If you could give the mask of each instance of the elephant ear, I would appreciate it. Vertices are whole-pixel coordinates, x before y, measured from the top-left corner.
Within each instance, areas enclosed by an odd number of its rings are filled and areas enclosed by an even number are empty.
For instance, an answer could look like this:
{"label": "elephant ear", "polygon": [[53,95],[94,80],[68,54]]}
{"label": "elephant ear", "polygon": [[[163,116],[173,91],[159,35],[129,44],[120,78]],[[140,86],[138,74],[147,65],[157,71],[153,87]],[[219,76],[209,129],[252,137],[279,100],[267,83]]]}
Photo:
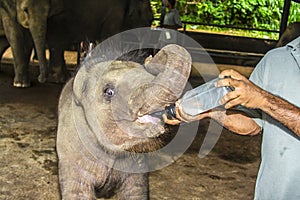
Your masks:
{"label": "elephant ear", "polygon": [[90,103],[86,101],[93,101],[93,99],[89,96],[88,98],[88,95],[94,96],[95,89],[94,91],[93,89],[93,85],[95,85],[96,80],[96,76],[95,76],[99,70],[94,70],[98,68],[96,65],[94,68],[83,67],[79,69],[74,79],[73,88],[73,95],[74,99],[82,104],[87,105]]}
{"label": "elephant ear", "polygon": [[29,12],[27,3],[24,1],[17,0],[16,2],[16,6],[17,18],[18,21],[23,27],[28,29],[29,27]]}
{"label": "elephant ear", "polygon": [[43,20],[37,18],[41,18],[45,17],[45,20],[50,17],[54,15],[56,15],[62,12],[64,7],[63,6],[63,1],[61,0],[40,0],[37,2],[33,2],[33,0],[16,0],[16,5],[17,19],[18,21],[23,27],[28,29],[31,23],[36,20]]}

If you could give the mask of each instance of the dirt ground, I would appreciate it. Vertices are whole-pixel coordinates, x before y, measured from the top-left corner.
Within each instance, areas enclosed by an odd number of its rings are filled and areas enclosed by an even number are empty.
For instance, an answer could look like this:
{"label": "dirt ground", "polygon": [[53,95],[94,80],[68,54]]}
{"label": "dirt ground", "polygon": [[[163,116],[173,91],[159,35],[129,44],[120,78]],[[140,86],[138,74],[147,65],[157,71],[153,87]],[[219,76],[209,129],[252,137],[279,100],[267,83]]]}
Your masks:
{"label": "dirt ground", "polygon": [[[36,81],[37,73],[37,64],[31,63],[32,88],[20,89],[12,87],[13,69],[10,58],[6,58],[2,63],[0,74],[0,193],[0,199],[15,200],[31,199],[44,200],[54,200],[59,199],[59,194],[57,172],[57,159],[55,147],[57,119],[57,106],[59,95],[63,85],[47,83],[42,85]],[[150,200],[160,200],[164,199],[177,200],[216,200],[253,199],[256,176],[260,160],[260,148],[261,136],[252,137],[236,135],[224,130],[212,151],[204,158],[199,158],[198,153],[210,123],[215,123],[208,120],[202,120],[199,125],[198,134],[189,149],[174,163],[160,170],[150,173]],[[69,54],[67,60],[70,67],[74,65],[74,54]]]}

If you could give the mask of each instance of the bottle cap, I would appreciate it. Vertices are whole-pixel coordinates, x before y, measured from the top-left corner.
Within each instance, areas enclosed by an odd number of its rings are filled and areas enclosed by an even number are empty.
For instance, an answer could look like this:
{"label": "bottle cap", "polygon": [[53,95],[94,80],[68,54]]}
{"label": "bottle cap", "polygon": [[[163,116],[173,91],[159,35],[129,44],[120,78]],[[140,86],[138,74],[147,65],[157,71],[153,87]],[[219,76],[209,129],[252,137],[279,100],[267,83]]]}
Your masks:
{"label": "bottle cap", "polygon": [[168,119],[176,118],[176,113],[175,104],[171,104],[170,106],[166,106],[165,109],[165,113]]}

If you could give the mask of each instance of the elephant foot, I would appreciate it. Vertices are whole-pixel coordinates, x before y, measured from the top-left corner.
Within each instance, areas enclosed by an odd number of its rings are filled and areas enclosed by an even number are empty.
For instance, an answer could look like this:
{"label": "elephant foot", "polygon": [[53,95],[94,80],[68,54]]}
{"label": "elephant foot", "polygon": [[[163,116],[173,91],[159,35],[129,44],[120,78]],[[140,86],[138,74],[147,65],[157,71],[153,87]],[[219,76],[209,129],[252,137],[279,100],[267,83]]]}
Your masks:
{"label": "elephant foot", "polygon": [[30,82],[20,82],[14,81],[13,84],[14,87],[21,88],[25,88],[30,87]]}
{"label": "elephant foot", "polygon": [[41,83],[45,83],[47,79],[45,76],[40,74],[38,77],[38,81]]}
{"label": "elephant foot", "polygon": [[15,87],[22,88],[26,88],[31,86],[30,81],[27,75],[22,75],[18,74],[16,75],[15,75],[13,83],[14,88]]}
{"label": "elephant foot", "polygon": [[66,74],[62,74],[54,73],[48,78],[48,82],[57,83],[65,83],[67,79],[68,75]]}

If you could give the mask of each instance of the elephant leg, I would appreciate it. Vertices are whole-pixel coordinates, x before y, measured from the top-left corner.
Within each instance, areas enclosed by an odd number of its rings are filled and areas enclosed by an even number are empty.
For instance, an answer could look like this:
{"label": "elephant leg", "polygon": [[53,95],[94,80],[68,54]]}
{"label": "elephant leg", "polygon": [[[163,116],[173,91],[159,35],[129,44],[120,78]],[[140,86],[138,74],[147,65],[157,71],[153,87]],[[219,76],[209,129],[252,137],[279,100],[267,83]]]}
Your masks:
{"label": "elephant leg", "polygon": [[86,171],[80,171],[80,168],[77,167],[71,166],[64,165],[60,163],[59,166],[59,180],[60,184],[61,196],[62,200],[66,200],[70,199],[75,200],[96,200],[94,187],[89,179],[92,176]]}
{"label": "elephant leg", "polygon": [[[7,49],[9,46],[9,44],[6,38],[7,37],[0,37],[0,60],[1,60],[4,53]],[[1,64],[0,66],[0,72],[1,70]]]}
{"label": "elephant leg", "polygon": [[30,83],[28,71],[28,66],[33,45],[29,32],[23,28],[16,22],[10,18],[8,17],[4,17],[3,20],[3,24],[7,39],[11,47],[14,60],[14,67],[15,75],[13,85],[16,87],[29,87]]}
{"label": "elephant leg", "polygon": [[67,80],[68,76],[66,68],[66,65],[64,57],[64,50],[60,48],[50,48],[50,58],[49,67],[51,71],[51,76],[49,80],[50,81],[58,83],[63,83]]}
{"label": "elephant leg", "polygon": [[132,174],[126,174],[126,177],[120,189],[120,193],[119,193],[117,198],[127,200],[125,199],[138,200],[148,200],[149,198],[149,190],[148,175],[147,173],[143,174],[139,173],[134,173]]}
{"label": "elephant leg", "polygon": [[[14,59],[14,66],[15,74],[13,86],[18,87],[30,87],[30,83],[29,72],[28,68],[30,57],[32,50],[32,45],[27,43],[28,42],[24,42],[24,45],[17,45],[16,48],[13,48],[12,46],[12,51]],[[22,48],[21,46],[23,46],[23,50]]]}

